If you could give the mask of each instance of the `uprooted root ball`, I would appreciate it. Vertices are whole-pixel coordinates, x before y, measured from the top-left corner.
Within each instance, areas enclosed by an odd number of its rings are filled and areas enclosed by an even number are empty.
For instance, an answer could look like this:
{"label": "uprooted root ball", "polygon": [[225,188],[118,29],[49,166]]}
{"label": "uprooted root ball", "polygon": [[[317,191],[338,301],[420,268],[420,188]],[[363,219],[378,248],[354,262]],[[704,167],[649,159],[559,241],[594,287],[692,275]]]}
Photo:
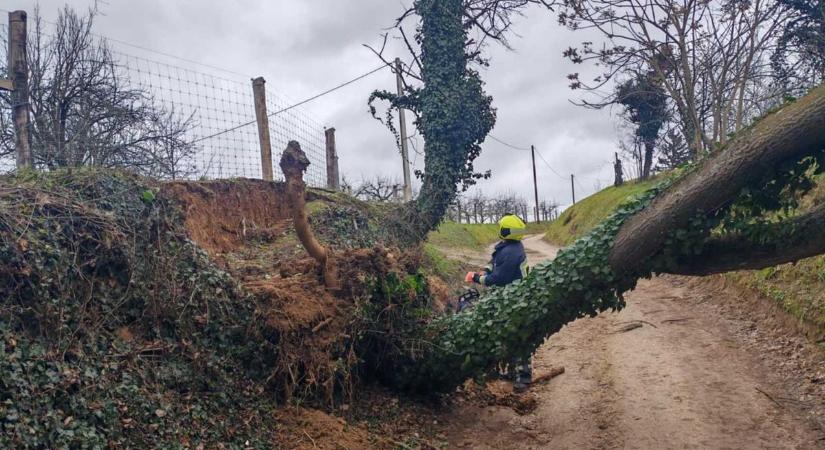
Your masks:
{"label": "uprooted root ball", "polygon": [[[160,184],[120,172],[77,171],[0,178],[0,377],[2,448],[99,446],[134,447],[185,443],[191,446],[220,442],[269,449],[278,438],[274,412],[287,398],[329,404],[350,393],[358,379],[383,377],[382,366],[405,346],[404,336],[433,312],[426,279],[416,272],[415,252],[400,253],[379,247],[332,254],[332,263],[339,267],[344,287],[336,297],[324,288],[316,262],[302,256],[281,201],[283,189],[279,184],[245,180]],[[333,223],[337,204],[324,209],[324,223]],[[347,241],[348,224],[337,226],[335,237]],[[362,226],[351,242],[364,241]]]}

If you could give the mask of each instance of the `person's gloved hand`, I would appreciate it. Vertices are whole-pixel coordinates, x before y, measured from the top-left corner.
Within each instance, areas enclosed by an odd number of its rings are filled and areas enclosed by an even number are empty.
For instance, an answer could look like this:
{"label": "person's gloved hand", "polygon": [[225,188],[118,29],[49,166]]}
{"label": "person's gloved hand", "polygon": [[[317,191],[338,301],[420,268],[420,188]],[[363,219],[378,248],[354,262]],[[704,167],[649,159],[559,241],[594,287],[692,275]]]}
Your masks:
{"label": "person's gloved hand", "polygon": [[484,273],[476,272],[468,272],[465,277],[465,282],[470,283],[477,283],[481,284],[481,278],[485,275]]}

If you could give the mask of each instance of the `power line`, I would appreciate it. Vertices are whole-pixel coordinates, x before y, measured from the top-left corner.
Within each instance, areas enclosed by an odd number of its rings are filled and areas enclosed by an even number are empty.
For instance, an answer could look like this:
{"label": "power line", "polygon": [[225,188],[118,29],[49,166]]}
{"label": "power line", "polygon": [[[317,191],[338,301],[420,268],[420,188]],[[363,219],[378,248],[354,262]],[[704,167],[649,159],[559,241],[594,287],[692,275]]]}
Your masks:
{"label": "power line", "polygon": [[[267,115],[267,117],[272,117],[298,107],[345,87],[379,71],[387,66],[382,64],[381,66],[364,74],[311,97]],[[256,123],[256,120],[252,120],[213,134],[192,141],[193,144],[219,136],[239,129]]]}
{"label": "power line", "polygon": [[536,153],[548,168],[557,176],[562,179],[566,181],[566,177],[562,175],[553,168],[546,160],[541,153],[537,150]]}
{"label": "power line", "polygon": [[[488,137],[501,144],[512,149],[522,151],[531,151],[531,148],[526,148],[517,146],[504,141],[496,137],[491,134],[488,134]],[[544,163],[555,175],[564,180],[566,180],[566,178],[558,172],[548,163],[539,150],[536,149],[535,151]]]}
{"label": "power line", "polygon": [[488,138],[489,137],[495,141],[512,149],[518,150],[521,151],[530,151],[530,148],[524,148],[513,145],[506,142],[496,137],[491,134],[488,134]]}

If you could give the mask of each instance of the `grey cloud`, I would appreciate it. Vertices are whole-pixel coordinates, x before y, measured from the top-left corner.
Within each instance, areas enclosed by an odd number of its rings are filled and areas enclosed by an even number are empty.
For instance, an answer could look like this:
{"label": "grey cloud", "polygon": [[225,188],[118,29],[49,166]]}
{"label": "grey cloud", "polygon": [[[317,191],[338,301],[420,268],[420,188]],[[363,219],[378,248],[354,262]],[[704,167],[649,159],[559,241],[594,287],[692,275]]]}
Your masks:
{"label": "grey cloud", "polygon": [[[232,2],[213,0],[110,0],[97,24],[101,34],[245,74],[266,76],[269,88],[293,100],[303,99],[379,66],[379,62],[362,44],[380,45],[380,35],[403,10],[404,1],[366,0],[344,2],[339,0],[244,0]],[[498,112],[498,123],[492,134],[520,146],[536,145],[550,165],[564,176],[576,172],[586,193],[593,192],[595,178],[610,179],[611,168],[603,165],[615,152],[616,133],[610,111],[590,111],[570,105],[568,99],[577,97],[567,86],[566,74],[582,70],[562,58],[561,53],[566,47],[590,38],[586,33],[572,33],[559,27],[553,13],[532,8],[515,24],[518,35],[511,38],[512,52],[495,45],[489,47],[492,67],[481,71]],[[378,174],[400,175],[400,161],[393,136],[367,113],[366,99],[373,89],[394,89],[394,77],[387,70],[313,102],[306,107],[323,125],[336,127],[342,172],[351,180]],[[481,182],[477,188],[489,193],[511,190],[532,199],[532,174],[528,152],[514,151],[488,139],[476,165],[479,170],[493,169],[494,178]],[[541,197],[569,202],[569,180],[556,176],[539,159],[537,167]],[[5,0],[4,9],[33,9],[34,2],[27,0]],[[63,0],[41,0],[44,15],[53,17]],[[391,40],[389,54],[403,53],[399,42]],[[91,0],[71,0],[70,5],[80,8],[88,6]],[[411,157],[420,169],[424,158],[414,153]]]}

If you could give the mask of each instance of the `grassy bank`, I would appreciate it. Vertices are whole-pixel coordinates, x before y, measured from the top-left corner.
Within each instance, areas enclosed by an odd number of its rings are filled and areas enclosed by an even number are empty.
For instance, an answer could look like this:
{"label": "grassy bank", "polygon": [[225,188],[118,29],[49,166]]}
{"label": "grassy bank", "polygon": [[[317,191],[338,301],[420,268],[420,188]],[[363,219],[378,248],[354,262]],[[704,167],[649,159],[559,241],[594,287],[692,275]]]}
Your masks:
{"label": "grassy bank", "polygon": [[[437,230],[431,233],[428,238],[428,243],[436,247],[445,248],[457,248],[482,251],[486,249],[489,245],[499,240],[498,235],[498,225],[494,223],[490,224],[464,224],[448,221],[441,224]],[[544,223],[539,224],[529,223],[527,230],[527,234],[540,234],[546,232],[548,224]]]}
{"label": "grassy bank", "polygon": [[[795,264],[787,264],[756,271],[741,271],[724,275],[742,288],[754,291],[778,303],[787,311],[799,320],[825,330],[825,255],[800,261]],[[630,183],[618,188],[610,187],[587,198],[565,211],[559,218],[550,225],[545,236],[546,240],[557,245],[567,245],[587,232],[613,212],[621,203],[653,185],[655,181],[641,183]],[[803,208],[819,203],[825,198],[825,185],[820,185],[803,202]]]}
{"label": "grassy bank", "polygon": [[554,244],[564,246],[571,243],[594,227],[608,216],[624,201],[646,190],[654,185],[656,180],[644,182],[630,182],[618,187],[610,187],[582,200],[578,203],[561,214],[559,218],[549,225],[546,235],[546,239]]}

